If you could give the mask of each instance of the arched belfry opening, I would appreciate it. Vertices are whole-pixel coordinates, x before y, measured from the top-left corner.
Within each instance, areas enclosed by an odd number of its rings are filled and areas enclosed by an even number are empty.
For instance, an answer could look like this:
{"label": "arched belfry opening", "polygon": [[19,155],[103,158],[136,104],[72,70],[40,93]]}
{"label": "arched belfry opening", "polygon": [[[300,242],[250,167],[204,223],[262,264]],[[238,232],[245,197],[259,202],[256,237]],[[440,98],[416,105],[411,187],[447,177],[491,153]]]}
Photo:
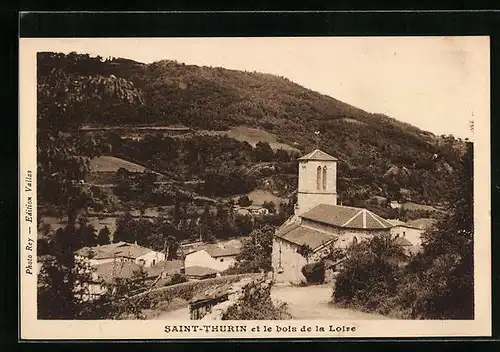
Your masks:
{"label": "arched belfry opening", "polygon": [[320,190],[321,184],[321,168],[319,165],[317,168],[317,181],[316,179],[317,186],[317,190]]}
{"label": "arched belfry opening", "polygon": [[327,167],[325,166],[323,167],[322,184],[323,190],[326,190],[327,186]]}

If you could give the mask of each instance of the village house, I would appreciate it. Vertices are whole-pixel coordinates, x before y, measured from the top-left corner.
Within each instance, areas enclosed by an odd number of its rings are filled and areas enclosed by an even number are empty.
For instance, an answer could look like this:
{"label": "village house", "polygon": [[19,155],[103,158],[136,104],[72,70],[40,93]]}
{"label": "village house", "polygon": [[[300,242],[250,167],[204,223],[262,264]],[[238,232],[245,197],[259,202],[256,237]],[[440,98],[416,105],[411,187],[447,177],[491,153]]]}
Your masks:
{"label": "village house", "polygon": [[221,272],[232,266],[236,261],[236,257],[241,251],[242,245],[241,241],[235,240],[231,240],[231,241],[209,244],[197,247],[185,252],[185,267],[187,272],[189,267],[203,267],[213,269]]}
{"label": "village house", "polygon": [[272,261],[274,277],[277,282],[284,282],[299,283],[306,280],[301,271],[304,265],[321,260],[329,255],[333,248],[345,248],[357,241],[379,235],[391,235],[393,224],[367,209],[337,205],[336,175],[337,171],[337,159],[317,149],[299,159],[299,179],[297,199],[294,216],[286,221],[276,232],[273,238]]}
{"label": "village house", "polygon": [[409,253],[415,253],[421,249],[421,236],[423,232],[422,228],[411,225],[408,223],[401,221],[397,219],[388,220],[393,226],[391,229],[391,233]]}
{"label": "village house", "polygon": [[154,279],[161,274],[161,279],[166,279],[176,274],[184,274],[184,260],[168,260],[166,261],[161,261],[156,263],[156,264],[146,268],[147,277],[150,279]]}
{"label": "village house", "polygon": [[238,205],[234,205],[233,207],[233,211],[237,214],[245,216],[251,215],[249,216],[260,216],[269,215],[269,210],[259,205],[251,205],[243,207],[242,207]]}
{"label": "village house", "polygon": [[150,267],[158,262],[165,260],[165,254],[139,245],[122,242],[92,247],[85,247],[76,251],[75,256],[77,258],[88,258],[91,265],[97,265],[112,262],[131,262],[146,267]]}
{"label": "village house", "polygon": [[251,205],[245,208],[249,211],[250,211],[251,214],[254,215],[260,216],[269,215],[269,210],[261,206],[257,205]]}
{"label": "village house", "polygon": [[[159,286],[176,274],[184,274],[184,265],[182,260],[173,260],[171,261],[161,261],[152,266],[148,267],[129,261],[114,261],[91,265],[93,269],[89,272],[92,279],[86,282],[78,282],[75,288],[76,292],[81,292],[76,296],[88,300],[94,300],[109,290],[114,290],[116,286],[117,280],[133,280],[144,288],[137,289],[140,291],[148,286],[148,284],[155,280],[160,276]],[[134,292],[129,292],[129,294],[134,294]]]}

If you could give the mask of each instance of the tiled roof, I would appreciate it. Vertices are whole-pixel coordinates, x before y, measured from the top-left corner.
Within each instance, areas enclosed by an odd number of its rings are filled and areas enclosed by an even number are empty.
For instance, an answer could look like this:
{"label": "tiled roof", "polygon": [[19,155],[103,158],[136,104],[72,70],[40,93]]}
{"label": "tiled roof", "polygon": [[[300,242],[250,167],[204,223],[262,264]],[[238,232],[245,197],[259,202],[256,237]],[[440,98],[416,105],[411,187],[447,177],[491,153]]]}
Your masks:
{"label": "tiled roof", "polygon": [[109,262],[107,263],[99,264],[95,266],[96,271],[95,271],[99,278],[109,283],[113,282],[113,278],[118,278],[129,279],[133,277],[135,272],[140,272],[141,266],[135,263],[127,262]]}
{"label": "tiled roof", "polygon": [[322,204],[320,204],[300,216],[303,218],[319,222],[334,226],[347,228],[370,229],[385,229],[393,227],[391,223],[370,211],[362,208]]}
{"label": "tiled roof", "polygon": [[204,277],[218,273],[218,271],[214,269],[205,267],[197,266],[194,266],[190,267],[186,267],[185,270],[185,274],[186,276],[195,277]]}
{"label": "tiled roof", "polygon": [[309,160],[328,161],[337,161],[338,159],[318,149],[315,149],[315,150],[299,158],[298,160]]}
{"label": "tiled roof", "polygon": [[207,246],[203,249],[205,250],[214,258],[226,256],[233,256],[238,255],[241,251],[241,247],[237,247],[230,245],[225,245],[221,246],[216,244],[212,244]]}
{"label": "tiled roof", "polygon": [[392,224],[392,225],[397,226],[409,226],[408,224],[398,219],[388,219],[386,220]]}
{"label": "tiled roof", "polygon": [[118,257],[122,256],[135,259],[147,253],[152,251],[152,249],[151,249],[134,244],[130,244],[129,246],[120,247],[115,250],[116,256]]}
{"label": "tiled roof", "polygon": [[75,253],[82,256],[89,257],[92,259],[106,259],[116,257],[126,257],[135,259],[153,250],[136,244],[131,244],[124,242],[120,242],[112,244],[104,245],[93,247],[85,247],[78,250]]}
{"label": "tiled roof", "polygon": [[241,251],[243,245],[241,240],[231,240],[229,241],[216,243],[214,244],[205,244],[198,246],[194,246],[190,249],[186,249],[185,255],[195,252],[199,251],[204,250],[211,256],[215,258],[219,257],[230,256],[234,256],[238,255]]}
{"label": "tiled roof", "polygon": [[163,270],[168,274],[172,274],[180,271],[184,266],[184,265],[183,261],[179,260],[171,260],[167,261],[161,261],[150,267],[146,269],[147,273],[149,277],[155,277],[159,275]]}
{"label": "tiled roof", "polygon": [[305,244],[313,250],[334,239],[334,234],[328,234],[312,229],[302,226],[291,226],[286,229],[281,231],[278,231],[275,235],[287,241],[291,242],[300,246]]}
{"label": "tiled roof", "polygon": [[411,220],[408,223],[406,222],[401,221],[397,219],[389,219],[391,220],[386,220],[388,221],[395,226],[400,226],[404,227],[420,229],[421,228],[414,225],[410,224]]}

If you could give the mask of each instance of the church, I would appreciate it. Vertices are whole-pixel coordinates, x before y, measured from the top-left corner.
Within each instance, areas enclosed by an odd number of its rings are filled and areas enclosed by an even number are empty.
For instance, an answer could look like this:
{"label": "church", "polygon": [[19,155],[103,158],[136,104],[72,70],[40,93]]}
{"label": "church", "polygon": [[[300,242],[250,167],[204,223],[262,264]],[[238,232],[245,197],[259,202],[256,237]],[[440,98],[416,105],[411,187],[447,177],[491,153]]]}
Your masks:
{"label": "church", "polygon": [[[295,207],[295,214],[280,227],[273,236],[272,265],[276,282],[300,283],[306,280],[301,271],[305,264],[315,262],[327,256],[333,247],[345,248],[354,242],[373,236],[385,234],[393,234],[396,225],[366,209],[347,206],[337,205],[337,158],[317,149],[298,159],[299,163],[299,173],[297,203]],[[303,253],[305,247],[308,253]]]}

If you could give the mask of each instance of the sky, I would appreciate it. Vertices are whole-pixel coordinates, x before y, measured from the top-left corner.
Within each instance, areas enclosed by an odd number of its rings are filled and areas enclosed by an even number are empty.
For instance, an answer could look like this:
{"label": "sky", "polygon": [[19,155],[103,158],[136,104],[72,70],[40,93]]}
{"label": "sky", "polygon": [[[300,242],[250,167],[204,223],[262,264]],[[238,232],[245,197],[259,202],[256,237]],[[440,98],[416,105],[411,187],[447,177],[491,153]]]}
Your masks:
{"label": "sky", "polygon": [[470,121],[480,119],[489,123],[490,100],[489,85],[489,37],[294,37],[270,38],[108,38],[36,39],[38,51],[76,52],[105,57],[123,57],[146,63],[167,59],[191,64],[268,73],[286,77],[296,83],[373,113],[382,113],[436,134],[452,134],[456,137],[474,139],[470,126]]}

